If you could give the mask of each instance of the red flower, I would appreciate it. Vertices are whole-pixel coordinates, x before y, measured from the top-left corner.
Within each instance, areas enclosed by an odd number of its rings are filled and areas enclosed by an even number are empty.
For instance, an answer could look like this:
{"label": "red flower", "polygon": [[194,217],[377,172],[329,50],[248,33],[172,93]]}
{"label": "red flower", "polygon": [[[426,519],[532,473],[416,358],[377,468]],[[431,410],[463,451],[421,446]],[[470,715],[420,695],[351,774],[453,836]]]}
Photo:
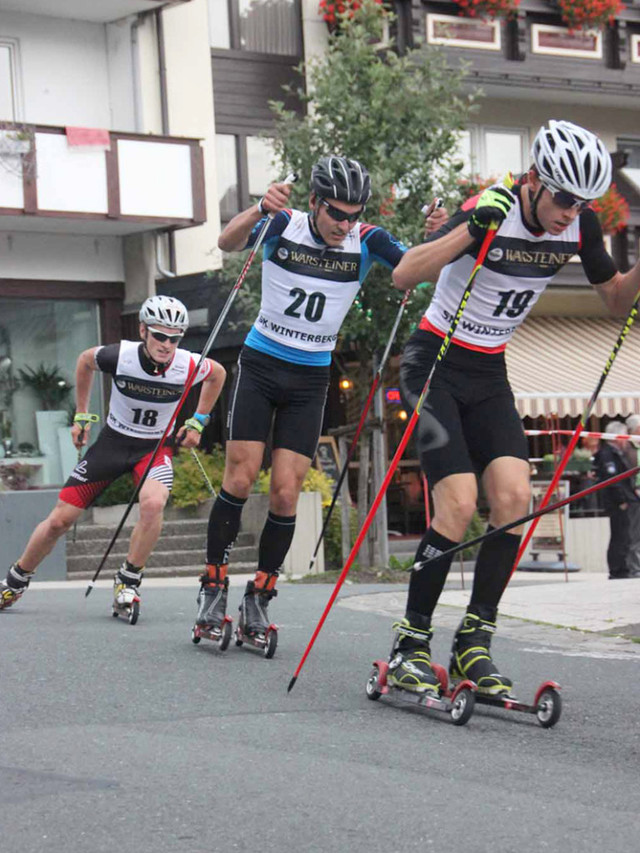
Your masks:
{"label": "red flower", "polygon": [[591,204],[599,219],[604,233],[609,234],[622,230],[626,227],[629,217],[629,205],[617,189],[616,184],[612,184],[605,194]]}
{"label": "red flower", "polygon": [[563,20],[570,30],[581,29],[600,29],[613,23],[616,16],[624,10],[625,6],[622,0],[557,0]]}
{"label": "red flower", "polygon": [[488,17],[492,19],[499,17],[508,17],[514,14],[521,0],[454,0],[460,8],[460,14],[470,18],[477,17]]}

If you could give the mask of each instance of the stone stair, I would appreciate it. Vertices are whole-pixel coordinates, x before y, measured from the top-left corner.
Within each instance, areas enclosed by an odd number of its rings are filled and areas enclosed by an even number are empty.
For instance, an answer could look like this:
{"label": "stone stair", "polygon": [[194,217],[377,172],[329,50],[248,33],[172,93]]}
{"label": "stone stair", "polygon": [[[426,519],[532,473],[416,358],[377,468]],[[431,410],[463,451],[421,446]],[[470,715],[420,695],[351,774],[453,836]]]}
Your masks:
{"label": "stone stair", "polygon": [[[147,564],[145,571],[145,577],[197,576],[204,568],[207,528],[207,519],[165,520],[161,536]],[[69,579],[91,579],[105,552],[117,525],[106,525],[83,522],[77,525],[75,540],[72,530],[67,535],[66,547],[67,559],[67,575]],[[257,547],[253,534],[240,532],[231,556],[230,573],[250,573],[257,569]],[[132,527],[126,525],[121,532],[102,571],[102,578],[109,577],[121,564],[126,555]]]}

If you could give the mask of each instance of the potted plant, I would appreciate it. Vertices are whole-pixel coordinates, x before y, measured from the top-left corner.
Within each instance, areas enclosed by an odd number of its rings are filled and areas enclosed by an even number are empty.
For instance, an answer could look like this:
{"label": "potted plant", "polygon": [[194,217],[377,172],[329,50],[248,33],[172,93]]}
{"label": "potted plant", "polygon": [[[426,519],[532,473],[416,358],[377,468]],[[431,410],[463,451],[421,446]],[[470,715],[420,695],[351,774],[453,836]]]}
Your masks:
{"label": "potted plant", "polygon": [[618,190],[615,184],[612,184],[604,195],[594,201],[591,205],[595,211],[601,223],[602,229],[605,234],[612,234],[625,228],[629,218],[629,205]]}
{"label": "potted plant", "polygon": [[41,452],[49,461],[47,481],[53,483],[61,483],[63,479],[60,448],[57,428],[67,428],[68,418],[67,411],[63,408],[73,387],[63,376],[58,366],[48,367],[41,362],[35,369],[30,367],[19,371],[23,386],[31,389],[40,400],[41,409],[36,411],[36,419],[38,442]]}
{"label": "potted plant", "polygon": [[624,10],[625,6],[622,0],[557,0],[557,4],[560,10],[563,22],[567,25],[570,30],[589,29],[602,29],[608,25],[612,25],[616,16]]}
{"label": "potted plant", "polygon": [[[353,18],[355,11],[360,10],[367,0],[320,0],[319,7],[319,12],[326,23],[330,33],[334,32],[340,28],[341,20]],[[384,16],[385,12],[382,4],[382,0],[371,0],[371,4],[373,8],[378,7],[380,16]]]}

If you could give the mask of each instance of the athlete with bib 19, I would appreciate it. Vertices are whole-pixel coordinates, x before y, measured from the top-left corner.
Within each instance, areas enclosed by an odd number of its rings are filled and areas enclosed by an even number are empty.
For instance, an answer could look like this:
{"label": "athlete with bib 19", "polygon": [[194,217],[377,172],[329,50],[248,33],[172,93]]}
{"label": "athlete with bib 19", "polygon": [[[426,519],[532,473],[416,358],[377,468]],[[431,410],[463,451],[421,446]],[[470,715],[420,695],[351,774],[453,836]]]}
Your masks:
{"label": "athlete with bib 19", "polygon": [[393,269],[399,262],[406,248],[382,228],[359,222],[370,195],[370,175],[359,162],[339,156],[322,157],[312,169],[308,212],[287,208],[291,187],[285,183],[273,183],[259,203],[232,218],[219,237],[219,247],[226,252],[239,251],[252,246],[268,214],[274,217],[266,233],[263,250],[261,309],[247,337],[239,359],[237,377],[231,394],[224,480],[209,520],[207,567],[201,579],[197,624],[217,628],[226,615],[227,568],[229,553],[238,532],[242,510],[262,465],[265,445],[273,423],[273,448],[269,510],[259,545],[258,570],[254,580],[248,582],[240,609],[240,626],[245,636],[262,636],[268,624],[267,604],[274,595],[277,577],[294,535],[298,496],[318,443],[329,379],[331,356],[343,320],[374,261]]}
{"label": "athlete with bib 19", "polygon": [[[427,450],[418,440],[421,464],[432,487],[435,510],[431,526],[420,543],[411,577],[405,617],[398,623],[393,670],[389,677],[395,686],[416,692],[438,692],[438,681],[430,665],[431,618],[446,579],[452,558],[440,560],[422,568],[420,564],[461,542],[476,507],[478,474],[490,506],[489,529],[499,527],[527,514],[530,493],[527,443],[506,374],[504,349],[554,275],[577,253],[587,277],[613,314],[627,314],[640,287],[640,265],[622,275],[605,249],[598,219],[588,203],[608,190],[611,179],[611,158],[601,141],[589,131],[565,121],[551,121],[536,134],[532,150],[533,165],[512,190],[497,184],[468,202],[425,243],[408,251],[394,272],[394,284],[401,289],[411,288],[423,280],[438,281],[434,298],[404,352],[401,370],[401,390],[410,409],[415,404],[463,293],[489,224],[500,223],[446,356],[436,369],[428,396],[429,408],[449,433],[449,444],[438,450]],[[495,631],[498,605],[511,573],[523,531],[506,532],[483,543],[478,554],[469,606],[454,638],[450,668],[453,677],[471,679],[483,693],[507,695],[513,683],[499,673],[490,656],[490,640]]]}
{"label": "athlete with bib 19", "polygon": [[[87,413],[94,372],[101,371],[113,377],[107,422],[97,439],[74,469],[60,493],[58,502],[48,517],[34,530],[23,554],[11,567],[5,580],[0,583],[0,609],[9,606],[24,593],[36,568],[60,538],[111,482],[128,471],[140,478],[179,401],[190,371],[196,368],[197,357],[178,345],[188,327],[188,315],[185,306],[172,296],[152,296],[144,302],[139,313],[141,342],[128,341],[87,349],[79,355],[76,370],[76,414],[71,432],[75,446],[79,449],[86,444],[91,426],[98,418]],[[132,532],[127,556],[114,578],[114,606],[127,596],[127,590],[138,589],[144,566],[161,532],[164,508],[173,483],[172,447],[163,446],[139,493],[140,517]],[[224,368],[212,359],[204,359],[193,382],[202,384],[196,411],[177,434],[184,447],[197,447],[200,435],[221,392],[226,376]]]}

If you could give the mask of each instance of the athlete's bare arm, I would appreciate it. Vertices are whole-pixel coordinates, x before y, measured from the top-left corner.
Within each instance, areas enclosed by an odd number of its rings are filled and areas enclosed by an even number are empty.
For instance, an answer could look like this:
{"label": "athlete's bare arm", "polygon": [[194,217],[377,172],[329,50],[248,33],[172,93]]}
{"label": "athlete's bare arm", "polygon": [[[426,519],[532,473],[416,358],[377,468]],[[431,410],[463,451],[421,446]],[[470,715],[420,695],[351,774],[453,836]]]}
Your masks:
{"label": "athlete's bare arm", "polygon": [[475,243],[470,234],[466,222],[457,226],[450,232],[431,242],[421,244],[410,249],[404,254],[400,262],[395,268],[392,275],[394,285],[397,289],[404,290],[411,288],[424,281],[437,281],[442,268],[468,249]]}
{"label": "athlete's bare arm", "polygon": [[[210,367],[210,373],[202,383],[196,410],[198,414],[207,415],[211,412],[221,393],[226,377],[226,370],[218,363],[211,359],[205,359]],[[182,426],[176,436],[178,443],[186,448],[199,447],[201,437],[200,433],[191,429],[186,429]]]}
{"label": "athlete's bare arm", "polygon": [[617,272],[609,281],[595,286],[598,293],[612,315],[617,316],[626,316],[630,310],[640,290],[640,260],[633,268],[626,273]]}
{"label": "athlete's bare arm", "polygon": [[[99,369],[95,360],[95,354],[100,347],[94,347],[84,351],[79,355],[76,366],[76,413],[88,413],[89,402],[93,380],[93,373]],[[71,430],[72,440],[76,447],[86,446],[92,424],[88,422],[83,424],[74,423]]]}
{"label": "athlete's bare arm", "polygon": [[[226,226],[221,233],[218,240],[218,247],[225,252],[241,251],[245,248],[250,234],[254,227],[264,215],[256,204],[235,216]],[[262,200],[262,206],[264,211],[275,214],[288,206],[291,185],[286,183],[276,183],[271,184]]]}

